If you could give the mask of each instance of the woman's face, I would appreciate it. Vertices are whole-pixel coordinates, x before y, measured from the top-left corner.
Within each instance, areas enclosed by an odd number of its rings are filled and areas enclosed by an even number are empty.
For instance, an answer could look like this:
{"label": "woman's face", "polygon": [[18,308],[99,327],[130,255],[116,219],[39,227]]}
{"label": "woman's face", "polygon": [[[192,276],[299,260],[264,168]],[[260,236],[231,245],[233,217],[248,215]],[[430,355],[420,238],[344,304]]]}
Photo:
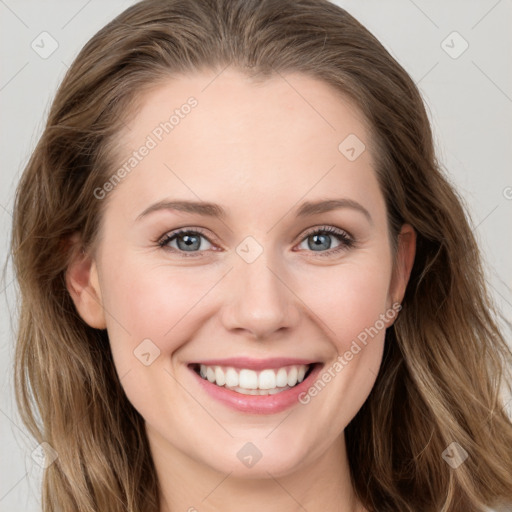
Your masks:
{"label": "woman's face", "polygon": [[325,83],[299,74],[279,75],[258,84],[235,71],[227,70],[219,75],[203,72],[170,81],[147,94],[142,107],[130,121],[122,138],[120,170],[96,195],[98,201],[107,201],[99,241],[89,273],[89,292],[75,302],[90,324],[107,328],[117,372],[128,398],[145,420],[151,445],[163,453],[167,448],[225,473],[278,476],[314,461],[333,446],[370,393],[381,363],[385,331],[398,313],[393,303],[401,300],[413,255],[412,243],[399,245],[403,263],[395,272],[383,196],[380,192],[370,153],[368,134],[359,112]]}

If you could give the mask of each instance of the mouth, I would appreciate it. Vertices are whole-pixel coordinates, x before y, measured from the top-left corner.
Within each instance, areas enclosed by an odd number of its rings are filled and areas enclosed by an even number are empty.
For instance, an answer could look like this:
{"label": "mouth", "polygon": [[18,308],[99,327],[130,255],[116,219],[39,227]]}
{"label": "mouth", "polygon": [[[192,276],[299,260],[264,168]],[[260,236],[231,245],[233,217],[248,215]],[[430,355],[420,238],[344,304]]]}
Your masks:
{"label": "mouth", "polygon": [[310,376],[313,371],[323,364],[318,363],[286,365],[276,368],[266,368],[259,370],[229,366],[193,363],[188,365],[201,379],[220,388],[244,395],[256,395],[260,396],[275,395],[297,387]]}

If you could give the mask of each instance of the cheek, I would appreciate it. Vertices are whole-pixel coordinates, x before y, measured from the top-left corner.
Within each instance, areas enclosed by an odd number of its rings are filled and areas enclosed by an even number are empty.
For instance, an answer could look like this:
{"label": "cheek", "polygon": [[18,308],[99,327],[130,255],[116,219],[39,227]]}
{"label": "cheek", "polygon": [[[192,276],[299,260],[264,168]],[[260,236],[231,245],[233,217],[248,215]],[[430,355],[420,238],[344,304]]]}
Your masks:
{"label": "cheek", "polygon": [[304,407],[304,414],[310,415],[316,418],[319,424],[325,425],[324,438],[317,450],[325,449],[339,434],[354,417],[369,395],[373,387],[381,364],[386,328],[386,324],[380,317],[386,313],[387,297],[391,269],[382,262],[375,261],[372,265],[368,261],[363,265],[350,264],[339,266],[335,272],[330,268],[330,277],[323,279],[317,274],[316,285],[310,288],[305,301],[320,318],[335,350],[331,351],[332,357],[326,363],[322,372],[307,391],[299,398]]}
{"label": "cheek", "polygon": [[335,344],[339,352],[343,352],[349,348],[351,341],[367,328],[371,328],[377,321],[379,329],[384,330],[380,320],[380,315],[385,313],[388,302],[388,292],[391,274],[390,264],[384,258],[380,261],[369,258],[365,261],[361,260],[330,267],[315,271],[311,271],[308,283],[314,282],[314,285],[304,285],[299,294],[321,320],[326,330],[326,334],[332,339],[335,333]]}
{"label": "cheek", "polygon": [[110,312],[111,322],[107,321],[113,352],[126,352],[127,356],[145,339],[151,339],[162,353],[173,353],[183,341],[193,335],[191,329],[198,328],[198,323],[189,321],[201,310],[202,302],[219,277],[212,269],[193,267],[149,266],[143,257],[117,261],[104,280],[103,286],[107,292],[103,297],[106,310]]}
{"label": "cheek", "polygon": [[[223,306],[218,296],[220,288],[214,289],[225,271],[211,265],[195,266],[148,265],[145,256],[130,258],[116,258],[106,274],[101,288],[106,291],[102,298],[107,314],[113,350],[133,350],[143,339],[150,338],[162,352],[171,353],[185,340],[193,335],[193,330],[199,328],[199,319],[206,315],[214,302],[217,308]],[[390,275],[390,265],[386,258],[378,258],[369,253],[351,261],[329,266],[308,266],[303,270],[289,274],[292,288],[300,299],[289,297],[289,301],[296,301],[296,308],[304,308],[304,303],[312,314],[312,320],[324,327],[326,336],[332,339],[335,332],[338,353],[347,350],[351,340],[358,336],[364,329],[373,326],[381,313],[385,312]]]}

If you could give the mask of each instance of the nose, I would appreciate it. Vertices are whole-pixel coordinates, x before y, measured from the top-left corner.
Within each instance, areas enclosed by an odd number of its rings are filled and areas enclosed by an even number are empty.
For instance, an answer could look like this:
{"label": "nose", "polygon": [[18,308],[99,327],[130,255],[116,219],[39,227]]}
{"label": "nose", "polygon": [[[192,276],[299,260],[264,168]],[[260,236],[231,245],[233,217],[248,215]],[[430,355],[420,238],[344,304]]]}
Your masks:
{"label": "nose", "polygon": [[285,274],[281,266],[267,256],[265,251],[252,263],[248,263],[242,259],[236,261],[233,269],[230,273],[230,281],[227,285],[232,291],[229,295],[230,299],[229,303],[225,305],[222,317],[224,326],[227,330],[245,332],[249,333],[258,340],[269,339],[274,333],[292,329],[298,324],[300,317],[299,305],[300,301],[289,287]]}

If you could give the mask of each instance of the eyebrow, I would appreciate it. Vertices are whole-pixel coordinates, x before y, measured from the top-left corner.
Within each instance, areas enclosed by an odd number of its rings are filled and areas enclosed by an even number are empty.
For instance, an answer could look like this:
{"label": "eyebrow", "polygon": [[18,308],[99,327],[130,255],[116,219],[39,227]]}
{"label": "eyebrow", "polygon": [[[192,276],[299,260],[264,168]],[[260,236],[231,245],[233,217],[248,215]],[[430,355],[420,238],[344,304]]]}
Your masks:
{"label": "eyebrow", "polygon": [[[146,208],[136,219],[138,221],[152,212],[163,210],[174,210],[211,217],[223,219],[227,217],[226,210],[218,204],[209,202],[184,200],[162,200]],[[338,209],[349,208],[357,211],[363,214],[372,225],[373,220],[368,210],[356,201],[346,198],[340,199],[329,199],[310,202],[305,202],[301,205],[296,214],[297,217],[305,217],[323,213]]]}
{"label": "eyebrow", "polygon": [[304,202],[299,209],[297,213],[297,217],[303,217],[328,212],[336,209],[351,208],[363,214],[371,224],[373,224],[373,220],[368,210],[356,201],[346,198],[336,199],[321,200],[313,202]]}

